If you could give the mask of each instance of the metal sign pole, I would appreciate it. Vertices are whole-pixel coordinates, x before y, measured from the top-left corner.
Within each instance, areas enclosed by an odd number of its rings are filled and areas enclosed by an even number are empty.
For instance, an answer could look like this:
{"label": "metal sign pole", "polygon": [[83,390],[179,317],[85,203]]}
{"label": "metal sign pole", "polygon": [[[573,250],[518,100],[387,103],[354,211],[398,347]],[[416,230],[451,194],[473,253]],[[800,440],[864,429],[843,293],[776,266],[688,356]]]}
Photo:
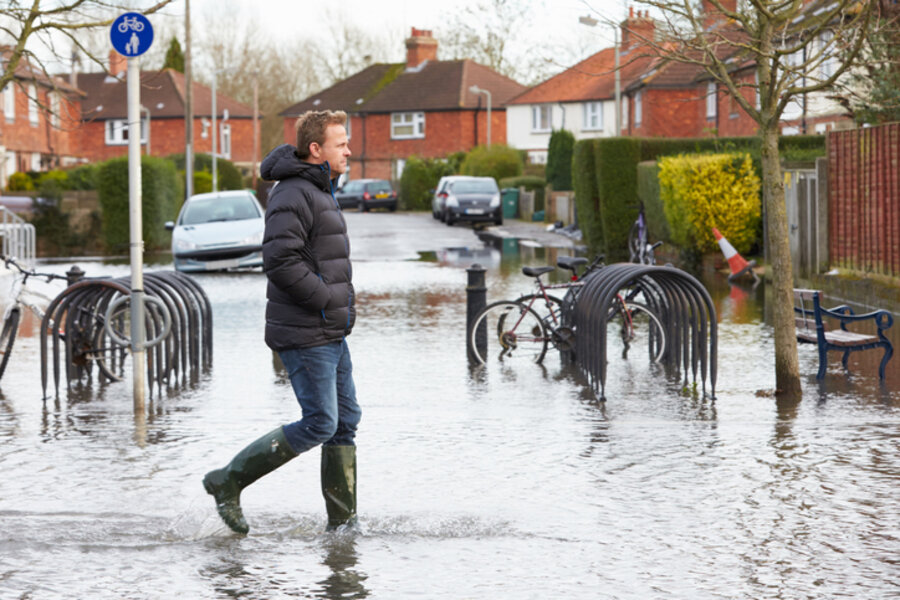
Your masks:
{"label": "metal sign pole", "polygon": [[131,279],[131,346],[133,366],[133,391],[135,411],[144,411],[145,383],[144,369],[145,361],[144,347],[145,335],[143,273],[142,205],[140,100],[140,57],[128,58],[127,81],[128,125],[129,141],[128,145],[130,249]]}
{"label": "metal sign pole", "polygon": [[[153,28],[145,16],[139,13],[130,12],[120,15],[110,26],[110,41],[117,52],[128,59],[127,76],[128,160],[129,188],[129,220],[130,242],[131,286],[130,308],[134,411],[143,412],[145,404],[145,318],[143,272],[141,147],[140,64],[140,56],[149,49],[153,41]],[[149,151],[149,118],[148,114],[148,155]]]}

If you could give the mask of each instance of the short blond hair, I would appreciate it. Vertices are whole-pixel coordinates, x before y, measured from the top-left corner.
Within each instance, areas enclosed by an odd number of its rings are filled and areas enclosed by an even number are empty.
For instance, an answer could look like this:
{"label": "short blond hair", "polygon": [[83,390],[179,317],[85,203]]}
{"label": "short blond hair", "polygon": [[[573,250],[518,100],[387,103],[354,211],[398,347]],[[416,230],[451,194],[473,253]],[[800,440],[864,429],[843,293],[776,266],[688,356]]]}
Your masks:
{"label": "short blond hair", "polygon": [[324,144],[327,126],[334,125],[346,126],[347,116],[344,111],[335,111],[325,110],[323,111],[308,111],[300,116],[295,123],[297,155],[301,159],[306,159],[310,156],[309,145],[313,143]]}

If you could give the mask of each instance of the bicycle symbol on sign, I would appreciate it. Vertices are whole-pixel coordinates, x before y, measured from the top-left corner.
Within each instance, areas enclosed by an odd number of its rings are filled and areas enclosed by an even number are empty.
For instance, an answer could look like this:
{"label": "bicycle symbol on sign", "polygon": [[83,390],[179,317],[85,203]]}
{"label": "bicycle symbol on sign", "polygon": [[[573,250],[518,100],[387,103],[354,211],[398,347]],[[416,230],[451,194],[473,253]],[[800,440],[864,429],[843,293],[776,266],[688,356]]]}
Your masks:
{"label": "bicycle symbol on sign", "polygon": [[131,17],[125,16],[122,22],[118,24],[117,28],[120,33],[126,33],[130,29],[136,32],[141,32],[144,28],[144,24],[135,17]]}

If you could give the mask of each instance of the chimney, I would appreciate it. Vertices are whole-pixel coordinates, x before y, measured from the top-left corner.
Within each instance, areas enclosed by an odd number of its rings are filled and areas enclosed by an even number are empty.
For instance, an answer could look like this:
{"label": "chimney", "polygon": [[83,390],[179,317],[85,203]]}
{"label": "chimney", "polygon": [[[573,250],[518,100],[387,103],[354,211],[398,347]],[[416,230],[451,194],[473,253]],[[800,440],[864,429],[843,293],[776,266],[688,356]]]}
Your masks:
{"label": "chimney", "polygon": [[417,67],[427,60],[436,60],[438,43],[432,36],[432,30],[420,30],[412,27],[411,37],[406,40],[407,56],[407,69],[412,69]]}
{"label": "chimney", "polygon": [[632,48],[646,43],[645,40],[654,40],[655,24],[648,11],[643,12],[639,11],[635,14],[633,7],[629,7],[629,18],[622,22],[621,27],[621,45],[622,51],[626,51]]}
{"label": "chimney", "polygon": [[[702,5],[702,14],[704,29],[709,29],[714,26],[725,21],[726,17],[720,13],[718,9],[708,0],[703,0]],[[733,12],[737,11],[737,0],[720,0],[720,4],[727,10]]]}
{"label": "chimney", "polygon": [[109,54],[109,73],[116,77],[123,77],[127,69],[127,59],[114,50],[111,50]]}

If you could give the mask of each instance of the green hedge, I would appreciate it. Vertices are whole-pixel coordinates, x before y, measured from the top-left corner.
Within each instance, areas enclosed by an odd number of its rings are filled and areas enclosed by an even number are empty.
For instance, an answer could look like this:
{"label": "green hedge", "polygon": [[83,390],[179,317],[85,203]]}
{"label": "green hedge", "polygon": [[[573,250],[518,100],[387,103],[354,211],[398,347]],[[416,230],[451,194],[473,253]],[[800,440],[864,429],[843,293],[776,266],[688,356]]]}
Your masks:
{"label": "green hedge", "polygon": [[546,177],[548,184],[552,186],[555,191],[567,191],[572,190],[572,156],[575,139],[572,133],[565,129],[553,131],[549,140],[548,157],[546,168]]}
{"label": "green hedge", "polygon": [[[142,199],[142,235],[147,250],[156,250],[168,247],[171,235],[164,229],[164,223],[175,218],[183,193],[174,162],[166,159],[141,156]],[[129,181],[127,156],[110,160],[101,164],[98,173],[98,192],[103,222],[102,233],[107,249],[114,252],[127,251],[130,242],[129,221]]]}
{"label": "green hedge", "polygon": [[583,140],[576,143],[573,150],[572,169],[572,179],[575,198],[578,225],[583,234],[583,238],[589,246],[593,253],[605,252],[602,218],[599,201],[597,181],[595,176],[594,157],[594,145],[593,140]]}
{"label": "green hedge", "polygon": [[597,181],[597,187],[603,226],[603,235],[607,259],[612,261],[627,260],[628,256],[627,245],[628,232],[638,213],[637,180],[637,164],[640,160],[641,148],[641,139],[619,137],[595,139],[594,162]]}
{"label": "green hedge", "polygon": [[[750,155],[754,170],[761,178],[760,141],[758,137],[732,137],[728,138],[625,138],[626,142],[619,142],[620,138],[604,138],[580,141],[576,144],[573,162],[573,185],[585,240],[590,247],[608,253],[613,260],[626,256],[627,231],[638,211],[628,207],[637,203],[637,179],[638,163],[672,155],[735,152],[745,152]],[[782,161],[807,161],[825,155],[825,135],[783,136],[779,141]],[[582,204],[578,191],[587,189],[596,188],[599,203],[593,210],[589,208],[590,202]],[[585,161],[585,145],[592,145],[593,161]],[[602,224],[601,228],[591,226],[591,221],[598,219]],[[654,225],[648,216],[652,234]]]}
{"label": "green hedge", "polygon": [[[239,190],[244,188],[243,177],[240,172],[231,161],[225,159],[219,158],[216,164],[218,183],[218,190]],[[212,173],[212,155],[203,153],[195,153],[194,159],[195,183],[196,181],[196,173],[203,172]],[[182,153],[170,155],[166,158],[174,162],[178,171],[185,172],[185,155]],[[201,193],[196,191],[195,185],[195,193]]]}
{"label": "green hedge", "polygon": [[681,248],[702,253],[716,250],[718,246],[712,231],[715,226],[741,253],[747,252],[755,242],[760,218],[760,179],[754,170],[749,153],[733,153],[668,156],[659,160],[659,186],[666,220],[670,226],[672,241]]}
{"label": "green hedge", "polygon": [[499,181],[499,188],[517,188],[522,187],[529,191],[543,190],[547,184],[546,180],[542,177],[525,175],[520,176],[504,178]]}
{"label": "green hedge", "polygon": [[463,161],[461,167],[461,173],[465,175],[494,177],[498,182],[502,179],[521,175],[523,168],[523,164],[520,152],[503,144],[495,144],[489,147],[479,146],[471,150]]}
{"label": "green hedge", "polygon": [[407,159],[400,181],[399,198],[400,207],[406,210],[431,210],[433,191],[441,177],[455,173],[452,166],[448,161],[413,156]]}

